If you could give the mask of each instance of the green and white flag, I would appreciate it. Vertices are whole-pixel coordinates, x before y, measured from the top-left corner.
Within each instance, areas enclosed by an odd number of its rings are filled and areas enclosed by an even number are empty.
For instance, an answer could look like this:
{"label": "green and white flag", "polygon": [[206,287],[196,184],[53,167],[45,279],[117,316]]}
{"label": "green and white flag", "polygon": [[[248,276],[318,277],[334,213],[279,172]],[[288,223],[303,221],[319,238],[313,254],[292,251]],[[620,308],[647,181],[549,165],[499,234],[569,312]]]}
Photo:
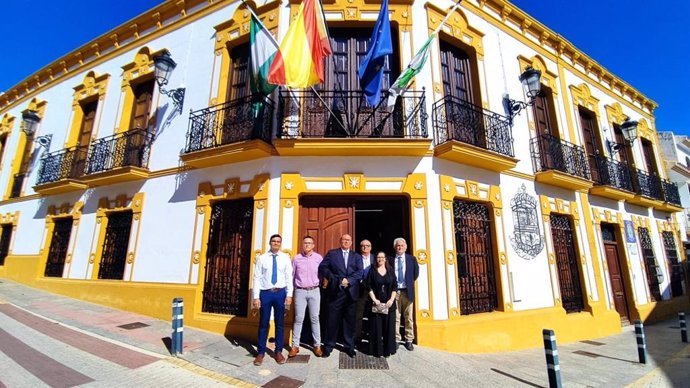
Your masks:
{"label": "green and white flag", "polygon": [[398,77],[389,89],[388,106],[393,106],[398,96],[405,92],[413,78],[419,73],[429,57],[429,52],[431,43],[437,35],[433,33],[424,44],[412,59],[405,71]]}
{"label": "green and white flag", "polygon": [[278,51],[278,45],[273,37],[256,17],[252,12],[250,27],[250,58],[251,78],[250,82],[251,92],[255,94],[269,95],[277,86],[268,83],[268,74],[270,66],[274,58]]}

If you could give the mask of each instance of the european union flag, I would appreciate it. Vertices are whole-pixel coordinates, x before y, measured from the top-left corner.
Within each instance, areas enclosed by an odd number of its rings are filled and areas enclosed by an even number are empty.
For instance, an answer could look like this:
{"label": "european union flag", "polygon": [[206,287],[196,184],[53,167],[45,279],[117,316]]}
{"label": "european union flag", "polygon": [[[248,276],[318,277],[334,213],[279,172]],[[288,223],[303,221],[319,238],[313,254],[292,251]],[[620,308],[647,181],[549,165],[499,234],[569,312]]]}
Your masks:
{"label": "european union flag", "polygon": [[388,7],[388,0],[383,0],[381,6],[380,12],[377,19],[369,46],[369,50],[363,60],[361,64],[358,72],[360,83],[365,95],[367,103],[372,106],[376,106],[380,102],[383,71],[386,56],[393,53],[390,25]]}

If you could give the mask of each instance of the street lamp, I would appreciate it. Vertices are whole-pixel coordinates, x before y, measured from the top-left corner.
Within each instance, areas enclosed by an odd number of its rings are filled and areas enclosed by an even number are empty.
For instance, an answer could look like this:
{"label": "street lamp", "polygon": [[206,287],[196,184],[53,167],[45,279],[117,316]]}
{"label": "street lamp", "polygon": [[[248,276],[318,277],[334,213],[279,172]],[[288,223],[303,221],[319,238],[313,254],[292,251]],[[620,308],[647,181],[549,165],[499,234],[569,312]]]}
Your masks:
{"label": "street lamp", "polygon": [[[32,110],[27,110],[22,113],[22,120],[23,122],[22,129],[25,134],[27,138],[32,138],[35,134],[41,119],[37,112]],[[43,147],[47,151],[49,151],[50,146],[52,139],[52,134],[48,134],[39,137],[34,140],[39,146]]]}
{"label": "street lamp", "polygon": [[155,78],[159,88],[159,93],[163,94],[172,99],[176,111],[177,110],[182,111],[185,93],[185,88],[180,88],[169,90],[167,90],[163,87],[168,84],[169,78],[172,72],[177,66],[176,62],[172,59],[168,50],[164,50],[161,54],[155,55],[153,58],[155,70]]}
{"label": "street lamp", "polygon": [[[638,122],[626,118],[624,122],[620,126],[623,137],[626,142],[630,142],[632,144],[637,137],[637,130]],[[618,152],[622,149],[622,145],[617,143],[612,142],[607,139],[607,145],[611,156]]]}
{"label": "street lamp", "polygon": [[519,77],[528,100],[527,102],[512,100],[506,92],[503,97],[503,105],[511,126],[514,117],[519,114],[521,110],[529,106],[533,106],[536,100],[536,97],[541,93],[541,71],[528,66]]}

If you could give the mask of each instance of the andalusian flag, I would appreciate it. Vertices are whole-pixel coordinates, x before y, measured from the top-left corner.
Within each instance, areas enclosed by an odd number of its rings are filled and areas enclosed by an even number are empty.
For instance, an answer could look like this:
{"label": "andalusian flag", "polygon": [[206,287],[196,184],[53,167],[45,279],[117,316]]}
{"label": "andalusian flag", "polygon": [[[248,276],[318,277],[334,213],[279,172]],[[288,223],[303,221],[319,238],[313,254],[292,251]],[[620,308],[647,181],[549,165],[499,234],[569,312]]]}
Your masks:
{"label": "andalusian flag", "polygon": [[320,0],[304,0],[299,9],[296,19],[292,21],[282,42],[279,51],[270,67],[268,81],[275,85],[283,85],[294,88],[306,88],[324,81],[324,58],[332,53],[323,15]]}
{"label": "andalusian flag", "polygon": [[252,11],[250,27],[250,49],[251,53],[250,58],[251,77],[250,84],[252,94],[257,94],[268,95],[277,87],[268,83],[268,75],[270,66],[274,59],[278,50],[277,43],[271,34],[255,16]]}
{"label": "andalusian flag", "polygon": [[406,91],[411,81],[421,70],[428,58],[429,54],[430,45],[436,36],[436,32],[432,34],[413,58],[405,71],[398,77],[389,90],[388,106],[395,105],[395,101],[398,96]]}

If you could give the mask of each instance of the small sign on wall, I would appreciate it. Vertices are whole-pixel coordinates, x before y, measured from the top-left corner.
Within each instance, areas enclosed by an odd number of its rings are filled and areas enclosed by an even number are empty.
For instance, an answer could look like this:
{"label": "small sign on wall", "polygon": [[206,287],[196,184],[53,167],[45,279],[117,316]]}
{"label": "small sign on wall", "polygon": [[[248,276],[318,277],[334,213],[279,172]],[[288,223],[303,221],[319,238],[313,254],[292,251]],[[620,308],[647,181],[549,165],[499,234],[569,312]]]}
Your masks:
{"label": "small sign on wall", "polygon": [[632,221],[630,221],[626,220],[625,222],[624,220],[625,230],[625,234],[626,242],[629,243],[636,243],[636,238],[635,234],[634,225]]}

